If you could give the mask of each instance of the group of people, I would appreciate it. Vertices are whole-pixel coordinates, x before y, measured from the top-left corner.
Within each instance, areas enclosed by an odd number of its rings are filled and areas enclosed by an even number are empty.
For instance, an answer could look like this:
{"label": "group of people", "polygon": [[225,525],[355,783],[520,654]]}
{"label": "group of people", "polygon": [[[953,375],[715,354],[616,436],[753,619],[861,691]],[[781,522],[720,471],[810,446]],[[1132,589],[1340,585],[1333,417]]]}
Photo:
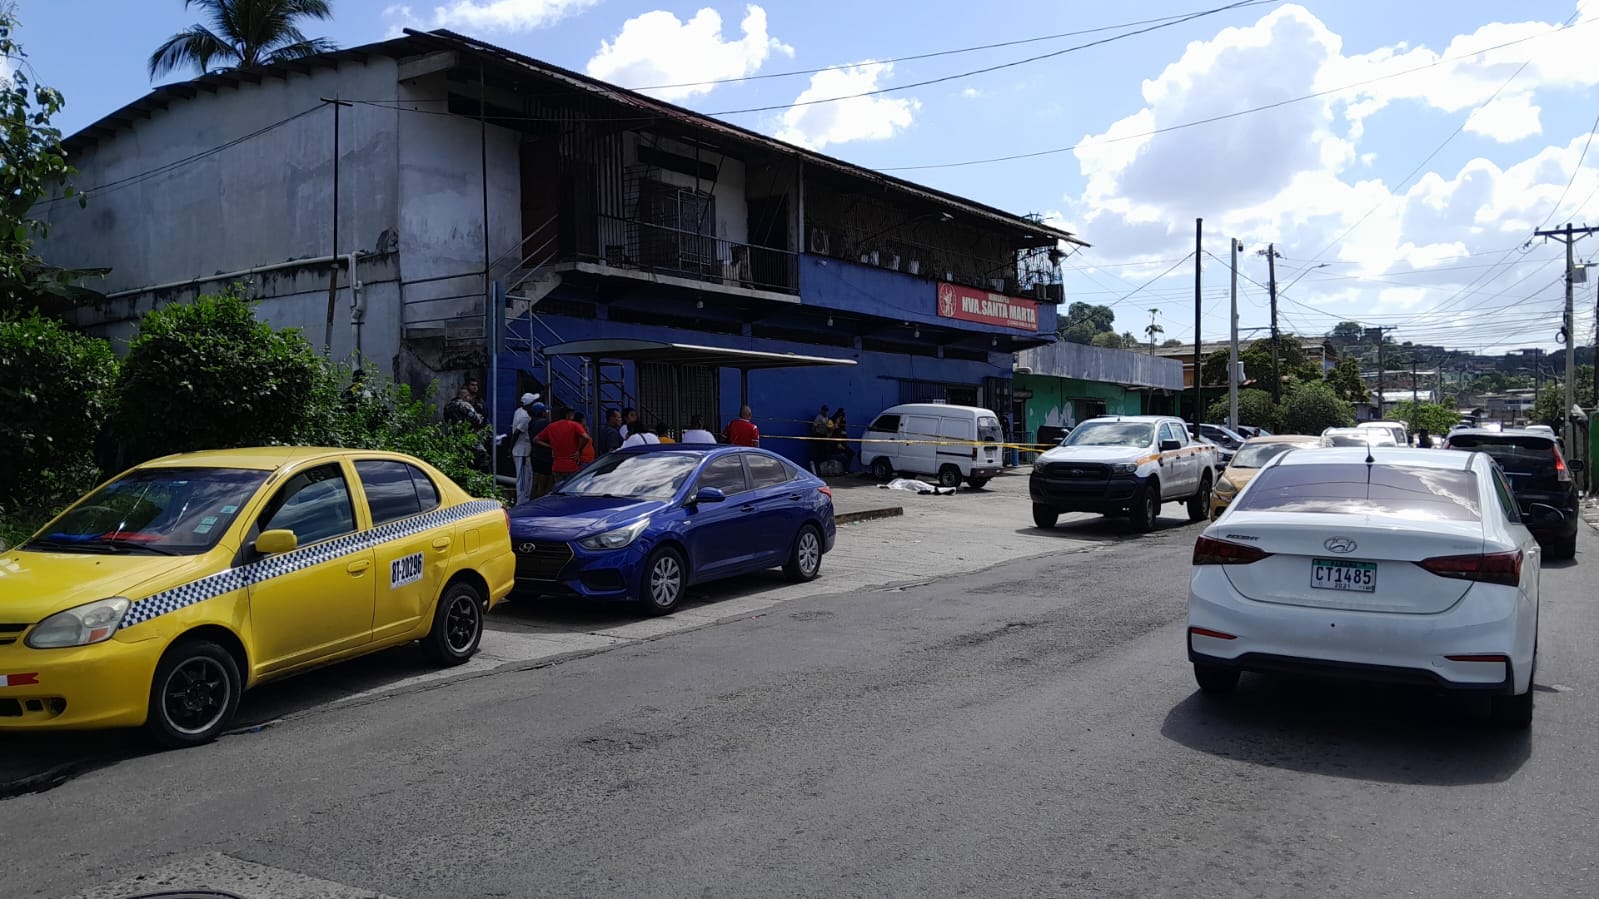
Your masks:
{"label": "group of people", "polygon": [[810,426],[813,450],[813,464],[819,473],[842,473],[847,472],[856,454],[849,442],[846,410],[841,407],[830,415],[828,406],[824,404]]}
{"label": "group of people", "polygon": [[526,393],[521,396],[511,424],[512,454],[516,472],[516,502],[520,504],[546,494],[575,473],[595,457],[595,446],[586,426],[586,417],[582,412],[563,408],[556,409],[552,420],[550,408],[534,393]]}

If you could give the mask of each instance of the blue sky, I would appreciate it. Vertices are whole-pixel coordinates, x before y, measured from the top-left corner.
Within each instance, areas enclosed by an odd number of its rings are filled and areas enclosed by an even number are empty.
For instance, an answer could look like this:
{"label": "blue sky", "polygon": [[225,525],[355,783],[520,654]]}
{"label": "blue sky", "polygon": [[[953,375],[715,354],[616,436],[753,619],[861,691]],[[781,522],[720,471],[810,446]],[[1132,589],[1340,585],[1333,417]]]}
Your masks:
{"label": "blue sky", "polygon": [[[1599,0],[1419,3],[1314,0],[1303,3],[1259,2],[1037,62],[861,99],[726,116],[731,121],[1008,209],[1049,215],[1095,245],[1066,262],[1069,298],[1115,304],[1118,327],[1141,333],[1155,307],[1166,337],[1191,338],[1193,219],[1206,219],[1205,335],[1218,338],[1226,329],[1227,270],[1228,237],[1244,240],[1239,312],[1245,329],[1265,325],[1265,244],[1276,242],[1280,284],[1299,278],[1281,304],[1284,328],[1317,334],[1344,317],[1401,328],[1395,338],[1492,351],[1521,346],[1551,346],[1559,324],[1561,253],[1556,245],[1521,248],[1538,225],[1582,221],[1599,197],[1599,149],[1583,152],[1599,108],[1591,47],[1599,46]],[[873,61],[1192,14],[1228,0],[1159,0],[1117,5],[1022,0],[989,3],[766,0],[761,3],[580,0],[333,0],[336,19],[307,28],[346,47],[381,40],[403,26],[450,28],[635,88],[824,68],[823,72],[664,91],[667,98],[707,113],[830,98],[954,75],[1131,31],[1132,27],[887,65]],[[57,124],[73,132],[149,90],[145,60],[161,39],[198,19],[180,0],[20,0],[21,38],[40,79],[64,91],[69,105]],[[1592,334],[1594,284],[1579,289],[1579,331]],[[1078,149],[1005,162],[946,165],[1074,146]],[[1148,132],[1235,113],[1233,118],[1147,136]],[[1579,257],[1599,256],[1598,236],[1579,244]]]}

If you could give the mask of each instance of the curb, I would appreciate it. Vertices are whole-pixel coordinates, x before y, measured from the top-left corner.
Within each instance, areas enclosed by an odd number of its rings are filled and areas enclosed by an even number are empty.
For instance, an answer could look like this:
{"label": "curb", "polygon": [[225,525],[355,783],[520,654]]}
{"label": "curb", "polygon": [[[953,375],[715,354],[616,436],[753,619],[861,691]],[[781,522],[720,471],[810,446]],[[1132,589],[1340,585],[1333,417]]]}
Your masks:
{"label": "curb", "polygon": [[845,513],[836,513],[834,517],[835,524],[839,525],[895,517],[903,515],[903,506],[892,506]]}

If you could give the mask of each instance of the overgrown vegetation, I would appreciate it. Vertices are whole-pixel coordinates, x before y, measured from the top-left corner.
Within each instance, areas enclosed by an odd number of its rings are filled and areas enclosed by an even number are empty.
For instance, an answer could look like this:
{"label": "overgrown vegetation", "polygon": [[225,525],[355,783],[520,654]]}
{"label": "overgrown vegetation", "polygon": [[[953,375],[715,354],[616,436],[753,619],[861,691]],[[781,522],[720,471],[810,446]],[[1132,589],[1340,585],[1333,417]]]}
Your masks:
{"label": "overgrown vegetation", "polygon": [[277,444],[317,445],[397,451],[425,459],[476,496],[497,496],[492,476],[473,467],[473,446],[482,437],[465,426],[443,423],[430,396],[415,397],[409,387],[371,376],[357,380],[347,368],[327,364],[296,329],[279,330],[259,321],[238,289],[147,313],[126,359],[119,365],[106,341],[72,332],[59,322],[37,315],[0,317],[0,540],[9,545],[22,538],[103,477],[153,457],[191,450]]}

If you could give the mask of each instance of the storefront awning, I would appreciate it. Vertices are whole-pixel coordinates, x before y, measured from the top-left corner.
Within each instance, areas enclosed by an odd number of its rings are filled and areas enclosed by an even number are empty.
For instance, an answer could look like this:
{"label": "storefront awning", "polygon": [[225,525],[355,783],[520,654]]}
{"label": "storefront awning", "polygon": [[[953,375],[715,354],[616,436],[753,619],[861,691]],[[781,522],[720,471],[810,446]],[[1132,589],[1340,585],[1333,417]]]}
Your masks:
{"label": "storefront awning", "polygon": [[609,360],[680,365],[697,365],[738,369],[743,371],[825,365],[855,366],[855,360],[786,353],[780,353],[620,338],[571,341],[545,347],[540,352],[546,356],[578,356]]}

